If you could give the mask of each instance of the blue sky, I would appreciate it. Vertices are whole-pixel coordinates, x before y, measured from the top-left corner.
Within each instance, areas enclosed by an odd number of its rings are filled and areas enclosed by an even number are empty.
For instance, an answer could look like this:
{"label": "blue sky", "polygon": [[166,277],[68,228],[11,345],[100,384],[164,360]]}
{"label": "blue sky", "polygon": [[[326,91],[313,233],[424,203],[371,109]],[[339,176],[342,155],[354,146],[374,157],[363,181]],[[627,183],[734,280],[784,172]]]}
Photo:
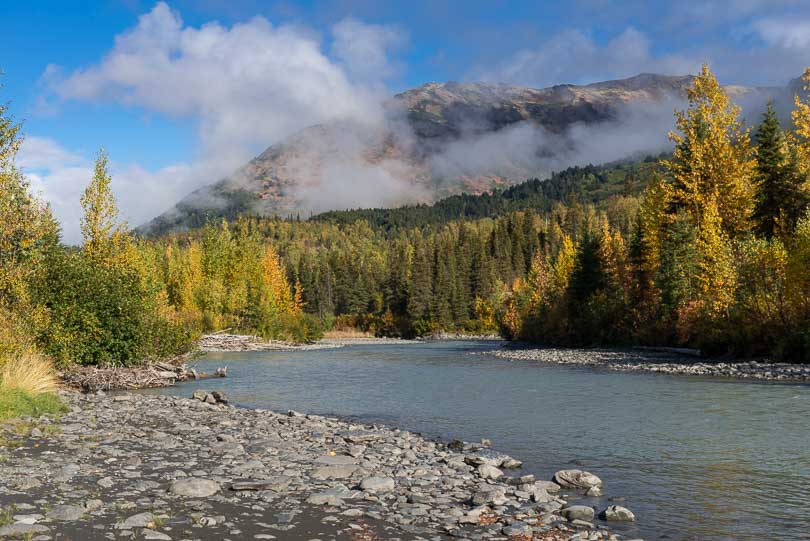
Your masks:
{"label": "blue sky", "polygon": [[216,179],[265,147],[310,124],[341,116],[373,115],[377,103],[392,93],[430,81],[475,80],[542,86],[560,83],[586,83],[649,71],[680,74],[695,71],[701,62],[709,62],[724,83],[783,85],[810,63],[810,2],[794,0],[683,0],[679,2],[582,0],[564,2],[530,1],[437,1],[381,2],[376,0],[278,1],[175,0],[167,3],[136,0],[81,1],[31,0],[3,3],[2,100],[7,101],[29,137],[20,160],[35,186],[53,205],[68,237],[75,234],[78,195],[95,152],[102,144],[113,158],[114,182],[125,217],[136,223],[160,212],[189,190]]}

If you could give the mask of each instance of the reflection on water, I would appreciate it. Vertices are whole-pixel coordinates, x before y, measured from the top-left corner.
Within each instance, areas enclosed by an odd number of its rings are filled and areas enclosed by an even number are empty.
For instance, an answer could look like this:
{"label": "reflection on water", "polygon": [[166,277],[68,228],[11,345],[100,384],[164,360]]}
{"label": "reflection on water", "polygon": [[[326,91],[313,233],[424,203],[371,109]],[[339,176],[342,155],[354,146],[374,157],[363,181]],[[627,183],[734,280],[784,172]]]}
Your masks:
{"label": "reflection on water", "polygon": [[329,414],[398,426],[437,437],[476,440],[491,438],[497,448],[523,460],[527,471],[545,479],[563,467],[584,467],[604,479],[606,498],[585,500],[589,504],[606,507],[610,497],[627,497],[625,505],[635,512],[639,524],[625,528],[625,533],[652,539],[739,540],[810,539],[810,386],[754,383],[646,374],[619,373],[500,359],[485,354],[497,344],[458,342],[411,345],[367,345],[317,351],[210,354],[199,363],[204,371],[229,364],[229,378],[155,392],[190,394],[190,387],[209,385],[225,390],[234,403],[246,406]]}

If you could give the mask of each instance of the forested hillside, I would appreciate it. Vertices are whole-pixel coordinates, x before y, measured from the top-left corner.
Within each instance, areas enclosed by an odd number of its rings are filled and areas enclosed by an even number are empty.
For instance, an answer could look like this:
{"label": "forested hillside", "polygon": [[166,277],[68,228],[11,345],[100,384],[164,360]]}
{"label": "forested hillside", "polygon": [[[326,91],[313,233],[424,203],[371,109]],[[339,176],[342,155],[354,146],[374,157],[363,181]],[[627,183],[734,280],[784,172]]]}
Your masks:
{"label": "forested hillside", "polygon": [[575,166],[553,174],[547,179],[532,179],[505,189],[499,189],[482,194],[463,194],[447,197],[431,205],[415,205],[392,208],[363,209],[325,212],[312,217],[310,221],[346,224],[364,220],[372,227],[383,231],[390,235],[406,229],[417,228],[423,229],[457,220],[471,220],[500,217],[514,211],[531,210],[549,213],[557,203],[599,203],[613,196],[629,196],[641,193],[653,174],[661,169],[656,158],[649,157],[641,161],[627,160],[613,164],[601,165]]}
{"label": "forested hillside", "polygon": [[[794,360],[807,360],[810,350],[810,221],[807,213],[810,158],[810,106],[797,98],[792,130],[784,130],[771,109],[754,133],[740,122],[739,111],[706,68],[689,92],[689,109],[676,113],[673,155],[658,162],[568,169],[547,183],[533,181],[493,195],[453,197],[433,206],[331,213],[307,221],[243,218],[232,226],[235,237],[258,235],[277,247],[306,312],[316,315],[325,325],[350,324],[378,334],[412,336],[438,330],[499,331],[508,337],[545,343],[579,345],[676,345],[696,347],[713,354],[775,355]],[[227,227],[210,225],[202,231],[160,241],[169,245],[194,243]]]}

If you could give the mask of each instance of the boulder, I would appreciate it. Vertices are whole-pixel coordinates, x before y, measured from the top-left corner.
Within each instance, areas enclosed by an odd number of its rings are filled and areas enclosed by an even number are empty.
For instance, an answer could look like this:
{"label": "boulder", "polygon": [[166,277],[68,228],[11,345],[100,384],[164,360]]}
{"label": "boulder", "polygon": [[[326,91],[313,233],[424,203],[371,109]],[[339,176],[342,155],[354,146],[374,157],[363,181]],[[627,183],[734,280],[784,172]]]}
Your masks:
{"label": "boulder", "polygon": [[587,506],[577,505],[573,505],[571,506],[565,507],[560,510],[560,514],[569,521],[580,520],[589,522],[593,520],[595,516],[595,513],[593,508]]}
{"label": "boulder", "polygon": [[360,484],[360,488],[364,491],[371,492],[388,492],[395,489],[395,480],[389,477],[374,477],[364,478]]}
{"label": "boulder", "polygon": [[220,484],[212,480],[197,478],[188,478],[186,479],[179,479],[172,482],[170,489],[171,493],[178,496],[197,498],[211,496],[217,493],[220,489]]}
{"label": "boulder", "polygon": [[499,487],[490,487],[492,488],[481,489],[472,496],[471,501],[474,506],[479,506],[492,504],[493,505],[502,505],[507,502],[504,489]]}
{"label": "boulder", "polygon": [[64,521],[66,522],[79,520],[86,511],[84,507],[82,507],[71,505],[55,505],[47,512],[46,517],[49,519],[57,521]]}
{"label": "boulder", "polygon": [[319,480],[350,478],[359,468],[355,465],[329,465],[317,468],[310,473],[310,476],[314,479]]}
{"label": "boulder", "polygon": [[29,524],[19,523],[0,527],[0,538],[12,538],[30,538],[37,534],[45,534],[49,532],[48,528],[39,524]]}
{"label": "boulder", "polygon": [[503,475],[503,472],[497,468],[491,465],[487,464],[483,464],[477,467],[477,471],[480,476],[485,479],[497,479]]}
{"label": "boulder", "polygon": [[633,512],[623,506],[613,505],[603,511],[600,516],[607,521],[619,521],[630,522],[635,521],[635,516]]}
{"label": "boulder", "polygon": [[601,487],[602,483],[601,479],[595,475],[585,471],[574,469],[568,469],[556,472],[553,479],[554,482],[564,488],[571,488],[588,489],[592,487]]}
{"label": "boulder", "polygon": [[129,517],[116,525],[116,529],[126,530],[130,530],[134,528],[146,528],[153,524],[154,518],[155,518],[153,514],[149,512],[144,512]]}

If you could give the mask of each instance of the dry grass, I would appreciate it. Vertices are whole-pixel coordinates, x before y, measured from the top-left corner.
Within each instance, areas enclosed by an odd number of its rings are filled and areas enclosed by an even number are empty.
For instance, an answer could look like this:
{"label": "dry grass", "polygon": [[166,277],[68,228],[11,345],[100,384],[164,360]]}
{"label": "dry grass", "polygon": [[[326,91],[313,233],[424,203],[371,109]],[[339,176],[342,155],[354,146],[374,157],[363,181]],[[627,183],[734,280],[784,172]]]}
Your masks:
{"label": "dry grass", "polygon": [[372,338],[375,336],[369,333],[357,330],[351,329],[342,329],[340,330],[334,329],[329,331],[325,332],[323,337],[326,339],[342,339],[365,338]]}
{"label": "dry grass", "polygon": [[25,353],[6,360],[0,367],[0,392],[5,392],[16,390],[35,395],[55,392],[58,387],[58,381],[53,367],[50,360],[37,353]]}

